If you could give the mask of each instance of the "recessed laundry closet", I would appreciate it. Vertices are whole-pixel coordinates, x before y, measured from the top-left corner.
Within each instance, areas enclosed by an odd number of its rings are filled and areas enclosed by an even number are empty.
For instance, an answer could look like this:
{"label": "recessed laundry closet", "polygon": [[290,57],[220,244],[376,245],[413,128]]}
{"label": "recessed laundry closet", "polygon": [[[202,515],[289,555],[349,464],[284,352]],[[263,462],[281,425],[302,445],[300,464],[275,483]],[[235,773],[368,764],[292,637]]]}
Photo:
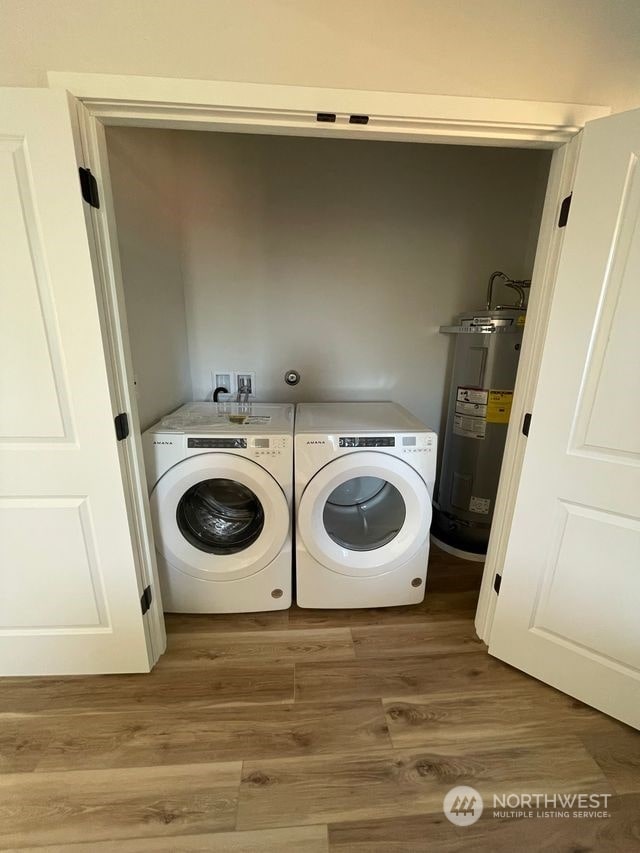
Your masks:
{"label": "recessed laundry closet", "polygon": [[[217,410],[236,441],[242,415],[258,424],[249,433],[262,436],[260,404],[342,403],[347,405],[388,401],[405,408],[416,422],[395,428],[376,411],[370,430],[361,424],[357,435],[342,416],[334,429],[343,447],[397,454],[397,465],[408,464],[427,483],[430,477],[410,454],[428,450],[419,428],[439,436],[428,448],[439,471],[443,453],[453,453],[445,439],[456,342],[440,329],[457,323],[463,311],[483,326],[463,331],[497,331],[485,325],[486,284],[493,271],[505,271],[494,283],[493,304],[502,308],[518,305],[518,293],[505,283],[531,280],[551,152],[527,149],[119,127],[106,128],[110,175],[118,234],[125,311],[141,429],[145,431],[185,404],[218,402]],[[362,468],[323,516],[343,532],[350,523],[347,494],[353,498],[353,518],[364,526],[356,538],[362,544],[375,523],[379,544],[397,536],[411,505],[376,468]],[[194,479],[176,488],[188,494],[191,505],[171,504],[170,516],[188,540],[190,517],[226,502],[225,531],[233,527],[240,542],[243,515],[258,507],[245,529],[254,537],[270,524],[267,494],[259,500],[247,481],[233,491],[229,472],[209,475],[206,494]],[[476,407],[471,423],[487,421],[485,447],[492,446],[496,489],[509,411],[492,427],[486,401],[467,398],[454,406]],[[414,587],[407,599],[390,594],[364,596],[361,607],[419,601],[424,596],[423,579],[412,570],[405,581]],[[253,461],[268,466],[258,447],[274,447],[273,428],[279,416],[264,431],[266,438],[247,438]],[[280,600],[273,607],[289,605],[288,592],[276,578],[264,593]],[[475,512],[487,512],[496,494],[471,495]],[[358,556],[366,575],[366,545],[338,543]],[[231,445],[194,438],[192,448],[223,450]],[[176,460],[161,463],[161,471],[150,472],[146,446],[149,489]],[[195,544],[208,554],[223,553],[212,539]],[[511,395],[514,384],[500,386],[500,394]],[[359,606],[349,593],[342,606]],[[190,409],[197,420],[208,408]],[[524,316],[507,321],[522,328]],[[386,445],[395,434],[396,451]],[[305,432],[321,443],[311,426]],[[294,483],[280,484],[286,495]],[[164,607],[189,612],[189,606]]]}
{"label": "recessed laundry closet", "polygon": [[640,397],[630,392],[629,365],[640,364],[640,338],[632,327],[640,311],[640,3],[590,0],[535,4],[487,0],[474,3],[246,0],[103,2],[4,0],[0,92],[0,617],[0,850],[90,853],[472,853],[491,850],[630,850],[640,837]]}

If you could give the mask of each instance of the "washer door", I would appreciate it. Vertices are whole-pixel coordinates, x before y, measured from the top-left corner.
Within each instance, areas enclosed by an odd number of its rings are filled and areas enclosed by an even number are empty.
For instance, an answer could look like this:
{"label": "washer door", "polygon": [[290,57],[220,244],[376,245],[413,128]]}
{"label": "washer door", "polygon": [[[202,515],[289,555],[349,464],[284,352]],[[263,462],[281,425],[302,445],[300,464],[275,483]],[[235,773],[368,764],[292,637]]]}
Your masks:
{"label": "washer door", "polygon": [[286,497],[275,479],[262,467],[246,458],[224,453],[208,453],[187,458],[167,471],[155,486],[150,499],[157,549],[173,567],[194,577],[207,580],[231,580],[246,577],[263,569],[275,558],[284,545],[290,527],[290,514]]}
{"label": "washer door", "polygon": [[316,560],[328,568],[342,574],[362,577],[379,575],[393,570],[416,554],[427,538],[431,520],[431,500],[426,484],[415,470],[398,458],[379,452],[357,452],[340,457],[320,470],[308,484],[302,496],[298,511],[298,532],[308,551]]}

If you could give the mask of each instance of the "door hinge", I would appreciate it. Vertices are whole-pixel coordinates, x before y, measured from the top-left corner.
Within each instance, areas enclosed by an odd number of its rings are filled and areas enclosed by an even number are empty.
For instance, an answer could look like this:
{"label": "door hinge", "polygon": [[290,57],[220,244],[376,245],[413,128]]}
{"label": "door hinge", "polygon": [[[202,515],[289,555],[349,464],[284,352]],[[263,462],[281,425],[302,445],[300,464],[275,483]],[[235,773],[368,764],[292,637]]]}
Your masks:
{"label": "door hinge", "polygon": [[129,434],[129,426],[127,413],[120,413],[114,419],[116,435],[118,441],[121,441],[127,438]]}
{"label": "door hinge", "polygon": [[80,167],[79,172],[82,196],[84,200],[93,207],[99,209],[100,205],[98,186],[96,179],[88,168]]}
{"label": "door hinge", "polygon": [[567,225],[572,198],[572,193],[570,193],[562,202],[560,209],[558,224],[559,229]]}
{"label": "door hinge", "polygon": [[141,604],[141,610],[143,615],[146,614],[149,609],[152,602],[152,592],[150,584],[144,590],[140,600]]}
{"label": "door hinge", "polygon": [[501,581],[501,575],[497,573],[494,577],[494,589],[497,595],[500,591]]}
{"label": "door hinge", "polygon": [[522,426],[522,434],[528,438],[529,433],[532,416],[532,413],[525,413]]}

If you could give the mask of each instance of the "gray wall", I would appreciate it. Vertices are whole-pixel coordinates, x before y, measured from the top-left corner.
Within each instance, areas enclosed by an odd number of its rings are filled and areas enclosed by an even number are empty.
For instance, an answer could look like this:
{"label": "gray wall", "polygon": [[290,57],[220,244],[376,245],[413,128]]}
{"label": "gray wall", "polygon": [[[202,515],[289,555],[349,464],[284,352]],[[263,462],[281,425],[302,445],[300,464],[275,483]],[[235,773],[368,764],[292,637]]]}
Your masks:
{"label": "gray wall", "polygon": [[[458,312],[482,305],[488,275],[498,267],[519,278],[531,273],[549,158],[547,152],[201,133],[181,134],[183,262],[193,386],[196,398],[205,398],[211,391],[211,371],[217,368],[256,369],[258,396],[263,400],[392,399],[405,405],[435,428],[439,428],[450,340],[437,331]],[[293,367],[302,373],[302,384],[291,390],[283,383],[283,373]]]}
{"label": "gray wall", "polygon": [[193,397],[188,353],[181,250],[181,227],[179,218],[174,149],[177,139],[171,132],[159,131],[141,136],[126,129],[110,128],[107,132],[110,171],[113,190],[130,341],[135,374],[139,413],[142,430],[151,425],[167,412]]}
{"label": "gray wall", "polygon": [[[145,162],[147,139],[167,147],[162,173],[176,193],[164,199],[181,224],[181,268],[176,268],[175,247],[165,232],[151,236],[152,217],[134,239],[138,259],[135,273],[129,269],[131,252],[123,257],[129,304],[137,307],[130,324],[141,396],[148,412],[150,399],[166,388],[170,355],[178,341],[171,320],[182,330],[184,321],[178,297],[179,279],[184,281],[189,352],[194,399],[210,397],[213,369],[255,370],[258,399],[277,401],[364,399],[392,399],[405,405],[432,426],[440,430],[449,355],[449,339],[437,331],[460,311],[482,306],[488,275],[496,268],[520,278],[531,274],[550,153],[524,150],[278,137],[119,128],[109,131],[113,164],[120,150]],[[124,211],[138,183],[119,181],[115,188],[119,211]],[[300,370],[303,382],[294,390],[283,384],[283,374],[288,367]],[[151,316],[138,311],[151,293],[156,295]],[[145,250],[153,269],[143,274]]]}

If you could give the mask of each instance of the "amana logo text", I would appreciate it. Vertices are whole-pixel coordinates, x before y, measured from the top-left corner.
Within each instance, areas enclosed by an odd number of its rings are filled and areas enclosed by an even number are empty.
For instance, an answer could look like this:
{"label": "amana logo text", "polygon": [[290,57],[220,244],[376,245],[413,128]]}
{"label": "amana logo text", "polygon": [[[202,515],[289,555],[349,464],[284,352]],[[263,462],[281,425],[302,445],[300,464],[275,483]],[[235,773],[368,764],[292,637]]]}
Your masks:
{"label": "amana logo text", "polygon": [[326,444],[326,440],[307,440],[306,443],[308,445],[322,445]]}
{"label": "amana logo text", "polygon": [[175,443],[172,441],[164,441],[154,440],[153,443],[155,445],[172,445]]}

